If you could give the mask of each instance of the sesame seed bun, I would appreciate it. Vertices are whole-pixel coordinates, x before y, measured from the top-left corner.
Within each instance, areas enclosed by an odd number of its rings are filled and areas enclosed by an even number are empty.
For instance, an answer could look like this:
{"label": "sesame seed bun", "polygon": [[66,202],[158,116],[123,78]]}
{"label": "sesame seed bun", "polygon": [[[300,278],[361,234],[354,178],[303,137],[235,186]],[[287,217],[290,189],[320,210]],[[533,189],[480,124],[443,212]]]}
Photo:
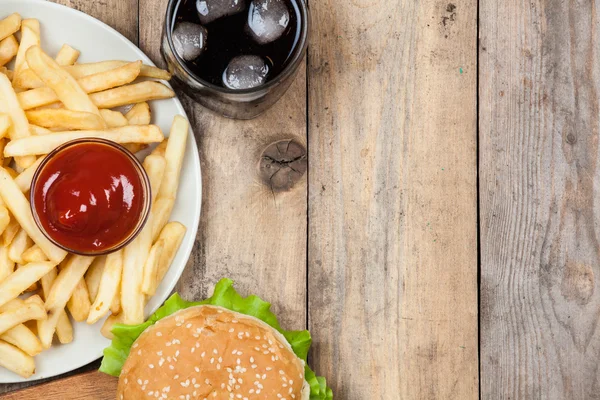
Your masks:
{"label": "sesame seed bun", "polygon": [[205,305],[184,309],[158,322],[144,331],[133,345],[119,378],[117,399],[127,400],[150,399],[240,399],[309,400],[310,389],[304,377],[304,362],[295,355],[285,338],[269,325],[255,318],[219,307]]}

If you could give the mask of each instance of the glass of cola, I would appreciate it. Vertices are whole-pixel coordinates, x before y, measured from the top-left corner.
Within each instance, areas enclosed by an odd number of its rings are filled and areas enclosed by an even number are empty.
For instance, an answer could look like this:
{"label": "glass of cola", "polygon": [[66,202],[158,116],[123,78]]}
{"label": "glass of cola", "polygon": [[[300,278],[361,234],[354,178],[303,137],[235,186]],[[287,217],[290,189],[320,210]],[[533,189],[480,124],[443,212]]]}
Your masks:
{"label": "glass of cola", "polygon": [[175,81],[188,95],[207,108],[228,117],[239,119],[250,119],[256,117],[274,104],[290,86],[306,53],[309,27],[309,11],[305,0],[169,0],[163,33],[161,50]]}

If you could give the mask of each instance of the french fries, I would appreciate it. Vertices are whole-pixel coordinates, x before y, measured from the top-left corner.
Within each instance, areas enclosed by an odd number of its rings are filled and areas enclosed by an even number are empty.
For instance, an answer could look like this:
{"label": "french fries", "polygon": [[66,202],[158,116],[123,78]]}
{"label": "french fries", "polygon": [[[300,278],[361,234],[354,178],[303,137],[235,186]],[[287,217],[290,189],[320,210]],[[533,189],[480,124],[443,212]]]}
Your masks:
{"label": "french fries", "polygon": [[141,102],[136,104],[127,112],[125,116],[128,121],[130,125],[147,125],[151,123],[151,113],[149,105],[147,102]]}
{"label": "french fries", "polygon": [[41,262],[39,263],[31,263],[23,266],[17,269],[0,283],[0,306],[3,305],[17,297],[31,285],[36,282],[47,273],[56,265],[51,262]]}
{"label": "french fries", "polygon": [[23,194],[6,169],[0,167],[0,197],[2,197],[9,210],[18,222],[22,229],[26,231],[29,236],[44,252],[49,259],[58,265],[66,256],[66,252],[55,245],[47,239],[37,226],[34,221],[28,201]]}
{"label": "french fries", "polygon": [[89,295],[89,299],[93,301],[97,296],[101,280],[104,270],[106,263],[107,256],[101,256],[95,258],[87,272],[85,276],[85,282],[88,289]]}
{"label": "french fries", "polygon": [[4,230],[2,234],[2,246],[9,247],[12,241],[21,228],[20,227],[18,222],[15,218],[11,216],[9,211],[9,216],[10,220],[8,224]]}
{"label": "french fries", "polygon": [[[0,366],[26,377],[35,372],[34,356],[51,347],[55,334],[61,344],[73,341],[74,330],[68,312],[76,320],[93,324],[108,316],[101,329],[103,335],[110,337],[114,323],[138,324],[144,321],[144,308],[150,296],[154,295],[176,254],[187,230],[181,223],[168,221],[175,203],[189,128],[188,123],[183,117],[175,117],[168,142],[159,128],[153,124],[149,101],[175,97],[172,89],[158,80],[170,80],[171,73],[138,61],[106,61],[76,64],[81,52],[65,44],[53,59],[41,49],[40,22],[13,14],[0,21]],[[101,138],[119,143],[135,154],[156,142],[158,146],[142,161],[150,183],[153,206],[143,229],[126,247],[107,255],[95,258],[69,254],[46,237],[35,222],[27,196],[35,173],[47,154],[66,142],[83,138]],[[126,114],[112,109],[121,106],[132,106]]]}
{"label": "french fries", "polygon": [[45,307],[48,312],[48,318],[38,325],[38,334],[44,348],[49,348],[52,342],[52,338],[66,306],[76,287],[93,261],[93,257],[85,257],[72,255],[66,262],[54,282],[46,300]]}
{"label": "french fries", "polygon": [[34,164],[33,164],[16,177],[14,180],[20,190],[24,193],[30,190],[31,183],[36,170],[45,157],[39,157]]}
{"label": "french fries", "polygon": [[21,306],[13,308],[4,312],[0,312],[0,335],[20,324],[32,320],[42,320],[47,318],[47,314],[44,308],[44,304],[40,297],[36,295],[34,295],[25,300]]}
{"label": "french fries", "polygon": [[0,114],[0,139],[1,139],[6,136],[10,127],[11,123],[10,117],[6,114]]}
{"label": "french fries", "polygon": [[39,21],[35,19],[26,19],[21,21],[21,39],[16,57],[14,71],[17,77],[21,71],[27,69],[28,66],[26,58],[26,53],[29,48],[40,45],[40,28]]}
{"label": "french fries", "polygon": [[26,111],[26,117],[30,123],[49,129],[70,130],[93,130],[102,129],[107,125],[101,115],[92,114],[88,112],[76,111],[65,109],[44,109],[42,110],[36,110]]}
{"label": "french fries", "polygon": [[164,157],[157,155],[151,154],[144,159],[143,166],[147,174],[149,179],[152,192],[152,202],[154,203],[158,195],[165,172],[166,165],[166,161]]}
{"label": "french fries", "polygon": [[165,176],[160,187],[158,198],[175,198],[177,194],[178,185],[187,141],[189,126],[188,120],[180,116],[176,116],[173,121],[165,154],[166,165]]}
{"label": "french fries", "polygon": [[[8,166],[8,163],[10,163],[11,158],[5,158],[4,155],[4,149],[9,140],[5,139],[0,139],[0,167],[4,166]],[[0,206],[4,204],[0,202]]]}
{"label": "french fries", "polygon": [[88,324],[92,324],[96,322],[106,314],[111,306],[113,300],[117,295],[121,280],[123,265],[123,249],[106,256],[104,267],[98,289],[98,292],[92,305],[87,321]]}
{"label": "french fries", "polygon": [[9,248],[9,258],[14,262],[18,264],[24,264],[25,262],[23,259],[23,254],[25,250],[32,246],[33,242],[22,228],[17,234],[13,240]]}
{"label": "french fries", "polygon": [[8,257],[8,247],[0,244],[0,283],[14,272],[15,263]]}
{"label": "french fries", "polygon": [[172,198],[158,198],[152,207],[152,211],[153,217],[151,222],[152,224],[152,235],[153,241],[157,240],[160,233],[167,223],[169,219],[171,213],[174,206],[175,200]]}
{"label": "french fries", "polygon": [[[77,80],[88,76],[105,72],[121,67],[130,62],[124,61],[104,61],[96,63],[84,63],[65,67],[64,70]],[[31,89],[45,86],[43,81],[36,75],[34,71],[28,70],[24,70],[15,80],[14,84],[16,88]],[[141,65],[139,75],[141,77],[145,77],[165,80],[169,80],[171,76],[169,72],[158,68],[146,65]]]}
{"label": "french fries", "polygon": [[[0,73],[0,111],[9,115],[11,120],[11,125],[8,132],[10,139],[14,140],[30,136],[29,125],[25,113],[20,107],[19,103],[10,81],[6,75]],[[35,162],[35,157],[24,157],[16,159],[17,165],[23,168],[26,168]]]}
{"label": "french fries", "polygon": [[75,321],[80,322],[85,321],[89,315],[91,303],[90,302],[90,296],[84,278],[81,278],[77,284],[70,298],[67,303],[67,308]]}
{"label": "french fries", "polygon": [[151,143],[163,141],[164,137],[162,133],[158,127],[154,125],[136,126],[131,125],[118,128],[103,130],[75,131],[57,132],[52,134],[36,137],[13,140],[6,145],[4,152],[5,156],[10,157],[46,154],[50,152],[60,145],[72,140],[84,138],[99,138],[111,140],[117,143],[128,143],[132,142],[145,143]]}
{"label": "french fries", "polygon": [[[141,65],[141,61],[124,64],[114,69],[83,77],[76,81],[86,93],[93,93],[106,90],[130,83],[137,78],[140,72]],[[21,107],[26,110],[51,104],[60,100],[53,90],[47,87],[40,87],[18,93],[18,99]]]}
{"label": "french fries", "polygon": [[144,251],[148,253],[139,236],[124,248],[122,277],[121,288],[121,305],[123,317],[124,324],[136,325],[144,322],[144,303],[145,299],[142,292],[143,274],[143,269]]}
{"label": "french fries", "polygon": [[[73,329],[69,318],[63,308],[58,318],[56,328],[56,335],[60,343],[64,344],[69,343],[73,340]],[[57,268],[54,268],[41,278],[40,281],[44,298],[47,299],[51,288],[57,276]],[[38,321],[38,332],[44,332],[45,321]]]}
{"label": "french fries", "polygon": [[9,224],[10,222],[10,216],[8,211],[6,207],[2,205],[0,205],[0,235],[2,234]]}
{"label": "french fries", "polygon": [[14,36],[10,35],[0,41],[0,66],[4,66],[9,62],[16,56],[18,49],[19,44]]}
{"label": "french fries", "polygon": [[154,296],[158,283],[158,272],[160,261],[166,245],[165,240],[161,239],[156,242],[152,247],[143,269],[144,274],[142,286],[142,292],[149,296]]}
{"label": "french fries", "polygon": [[14,72],[10,70],[5,66],[1,66],[3,67],[0,67],[0,72],[8,77],[8,79],[12,81],[12,80],[14,77]]}
{"label": "french fries", "polygon": [[107,318],[101,329],[101,332],[103,336],[111,340],[113,339],[112,329],[115,324],[120,324],[124,323],[122,314],[115,314],[117,315],[112,315]]}
{"label": "french fries", "polygon": [[[185,226],[178,222],[169,222],[162,230],[157,243],[164,239],[163,249],[161,253],[161,256],[155,269],[156,269],[157,278],[154,281],[158,283],[161,282],[168,270],[182,242],[187,230]],[[151,287],[149,292],[154,293],[157,287]]]}
{"label": "french fries", "polygon": [[[27,61],[32,71],[51,89],[55,92],[58,98],[65,106],[68,110],[88,112],[100,116],[99,109],[95,106],[86,93],[72,76],[65,71],[51,58],[43,52],[39,46],[33,46],[27,50]],[[103,127],[106,127],[105,122]]]}
{"label": "french fries", "polygon": [[152,81],[144,81],[100,92],[94,93],[89,96],[92,102],[99,108],[112,108],[135,103],[170,98],[174,97],[175,93],[168,87],[160,82]]}
{"label": "french fries", "polygon": [[79,51],[66,44],[64,44],[59,51],[55,59],[56,63],[62,66],[67,66],[75,64],[80,54]]}
{"label": "french fries", "polygon": [[35,372],[35,363],[33,357],[28,355],[16,347],[4,341],[0,340],[0,366],[1,366],[19,375],[24,378],[30,378]]}
{"label": "french fries", "polygon": [[0,335],[0,340],[11,344],[20,349],[30,356],[34,356],[40,353],[43,349],[41,343],[35,334],[28,328],[24,325],[20,324],[6,331],[4,334]]}
{"label": "french fries", "polygon": [[122,127],[128,125],[128,121],[123,114],[119,112],[106,109],[100,109],[100,113],[110,128]]}
{"label": "french fries", "polygon": [[14,13],[0,21],[0,40],[10,36],[17,32],[21,28],[21,24],[22,20],[20,14]]}
{"label": "french fries", "polygon": [[54,282],[45,303],[46,309],[49,311],[64,307],[78,286],[80,281],[91,264],[94,258],[74,255],[72,255],[67,259]]}
{"label": "french fries", "polygon": [[23,262],[26,263],[37,262],[48,261],[47,258],[39,246],[35,245],[33,245],[25,251],[23,252],[22,257]]}

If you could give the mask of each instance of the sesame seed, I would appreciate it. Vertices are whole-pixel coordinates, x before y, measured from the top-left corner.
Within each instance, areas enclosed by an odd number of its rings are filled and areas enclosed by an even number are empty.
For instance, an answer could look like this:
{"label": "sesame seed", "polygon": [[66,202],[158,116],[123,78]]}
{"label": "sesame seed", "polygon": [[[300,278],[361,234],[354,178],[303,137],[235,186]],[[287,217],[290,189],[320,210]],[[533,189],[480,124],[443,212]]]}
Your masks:
{"label": "sesame seed", "polygon": [[154,368],[154,365],[153,364],[149,364],[149,368],[152,369]]}
{"label": "sesame seed", "polygon": [[251,367],[252,369],[256,369],[257,367],[257,365],[256,364],[252,364]]}
{"label": "sesame seed", "polygon": [[173,379],[176,380],[181,376],[178,374],[176,374]]}
{"label": "sesame seed", "polygon": [[169,369],[174,370],[174,366],[173,365],[169,365]]}
{"label": "sesame seed", "polygon": [[162,351],[158,351],[156,354],[159,356],[162,356],[163,354],[163,352]]}
{"label": "sesame seed", "polygon": [[189,323],[186,325],[186,329],[187,327],[188,329],[192,327],[192,325],[193,324]]}
{"label": "sesame seed", "polygon": [[156,332],[156,336],[161,337],[162,335],[163,334],[159,331],[160,332]]}
{"label": "sesame seed", "polygon": [[214,351],[213,352],[215,355],[219,353],[218,352],[216,348],[212,350]]}
{"label": "sesame seed", "polygon": [[213,364],[214,362],[214,357],[210,359],[210,363]]}
{"label": "sesame seed", "polygon": [[195,369],[194,370],[198,373],[200,372],[200,370],[197,366],[193,368]]}
{"label": "sesame seed", "polygon": [[230,333],[234,332],[234,328],[230,328],[229,330],[229,334]]}
{"label": "sesame seed", "polygon": [[142,385],[143,383],[141,379],[138,379],[137,381],[138,385]]}

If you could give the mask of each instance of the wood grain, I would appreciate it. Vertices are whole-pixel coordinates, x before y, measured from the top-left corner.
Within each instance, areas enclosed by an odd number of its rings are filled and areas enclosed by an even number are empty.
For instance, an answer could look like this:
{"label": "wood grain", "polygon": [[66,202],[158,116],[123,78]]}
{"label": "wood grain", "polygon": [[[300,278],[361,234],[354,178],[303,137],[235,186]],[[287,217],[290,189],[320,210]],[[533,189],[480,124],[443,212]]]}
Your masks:
{"label": "wood grain", "polygon": [[600,311],[600,259],[598,238],[600,222],[597,189],[600,177],[598,169],[598,116],[599,110],[597,45],[599,40],[597,2],[534,1],[525,3],[485,1],[481,3],[480,107],[481,298],[481,390],[483,398],[506,399],[600,399],[599,383],[600,332],[597,328]]}
{"label": "wood grain", "polygon": [[[234,280],[238,289],[245,294],[256,294],[273,303],[274,310],[288,329],[302,329],[306,327],[306,252],[307,218],[307,183],[306,174],[289,190],[276,193],[262,177],[260,167],[262,152],[270,143],[293,140],[306,150],[306,91],[305,68],[303,65],[298,77],[284,97],[269,111],[253,121],[237,121],[223,118],[195,104],[178,90],[178,94],[184,104],[196,136],[201,159],[203,178],[203,198],[201,222],[194,252],[176,289],[187,299],[202,299],[211,294],[214,285],[220,278],[228,277]],[[140,48],[157,63],[163,64],[159,51],[166,1],[140,0]]]}
{"label": "wood grain", "polygon": [[310,165],[309,200],[309,323],[315,342],[312,359],[317,372],[327,377],[338,399],[474,399],[478,397],[476,162],[476,2],[466,0],[447,2],[428,0],[418,2],[397,0],[363,2],[324,0],[311,3],[314,26],[309,56],[309,153]]}
{"label": "wood grain", "polygon": [[14,392],[3,395],[0,394],[0,399],[5,400],[28,400],[33,399],[56,400],[114,400],[117,387],[118,379],[96,371],[92,371],[67,378],[46,383],[23,390],[18,392]]}
{"label": "wood grain", "polygon": [[[138,44],[138,0],[50,0],[50,1],[68,6],[83,12],[98,19],[112,27],[122,34],[135,44]],[[79,49],[84,51],[86,49]]]}

